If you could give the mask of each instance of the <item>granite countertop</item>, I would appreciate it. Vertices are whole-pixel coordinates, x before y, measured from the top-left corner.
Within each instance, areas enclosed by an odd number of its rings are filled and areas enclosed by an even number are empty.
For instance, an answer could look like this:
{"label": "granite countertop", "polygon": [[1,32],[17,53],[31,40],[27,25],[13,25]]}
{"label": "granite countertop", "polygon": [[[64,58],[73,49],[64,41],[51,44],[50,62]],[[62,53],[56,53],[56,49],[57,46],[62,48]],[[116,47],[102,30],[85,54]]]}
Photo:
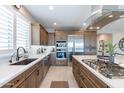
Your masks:
{"label": "granite countertop", "polygon": [[50,54],[50,52],[46,52],[46,53],[35,55],[30,55],[29,58],[38,58],[38,59],[31,63],[27,65],[10,65],[10,63],[8,62],[2,62],[2,64],[0,66],[0,87],[1,87],[16,77],[20,74],[27,70],[28,69],[32,66],[37,63],[45,57]]}
{"label": "granite countertop", "polygon": [[81,60],[86,59],[97,59],[96,55],[73,55],[74,58],[84,66],[88,69],[90,70],[88,71],[90,71],[95,75],[101,80],[106,83],[109,87],[114,88],[124,88],[124,79],[110,79],[104,76],[97,71],[88,66],[87,64],[83,63],[83,61]]}

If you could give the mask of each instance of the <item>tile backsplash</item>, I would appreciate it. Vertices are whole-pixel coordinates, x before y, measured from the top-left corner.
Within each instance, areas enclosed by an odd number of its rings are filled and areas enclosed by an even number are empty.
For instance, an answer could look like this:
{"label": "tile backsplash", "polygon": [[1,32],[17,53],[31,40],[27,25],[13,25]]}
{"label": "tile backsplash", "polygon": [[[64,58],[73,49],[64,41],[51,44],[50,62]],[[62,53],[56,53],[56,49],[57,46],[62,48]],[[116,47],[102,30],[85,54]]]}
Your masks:
{"label": "tile backsplash", "polygon": [[115,63],[120,64],[120,63],[124,63],[124,55],[116,55],[115,57],[115,61],[114,59]]}
{"label": "tile backsplash", "polygon": [[30,50],[30,54],[38,54],[38,49],[41,49],[39,50],[43,49],[42,53],[43,52],[53,52],[51,51],[55,50],[55,46],[49,46],[37,45],[32,45]]}

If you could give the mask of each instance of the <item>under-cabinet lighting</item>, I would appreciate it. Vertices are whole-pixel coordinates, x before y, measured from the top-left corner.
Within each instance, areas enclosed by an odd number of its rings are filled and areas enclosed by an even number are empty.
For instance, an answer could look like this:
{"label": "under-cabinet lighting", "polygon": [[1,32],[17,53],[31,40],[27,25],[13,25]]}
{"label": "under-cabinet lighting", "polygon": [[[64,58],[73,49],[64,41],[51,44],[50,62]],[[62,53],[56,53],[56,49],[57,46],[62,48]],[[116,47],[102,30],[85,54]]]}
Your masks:
{"label": "under-cabinet lighting", "polygon": [[90,28],[89,26],[89,29],[93,29],[92,25]]}
{"label": "under-cabinet lighting", "polygon": [[110,18],[111,18],[114,16],[112,15],[107,16]]}
{"label": "under-cabinet lighting", "polygon": [[124,15],[120,15],[120,18],[123,18],[124,16]]}
{"label": "under-cabinet lighting", "polygon": [[96,27],[96,29],[100,29],[100,27]]}

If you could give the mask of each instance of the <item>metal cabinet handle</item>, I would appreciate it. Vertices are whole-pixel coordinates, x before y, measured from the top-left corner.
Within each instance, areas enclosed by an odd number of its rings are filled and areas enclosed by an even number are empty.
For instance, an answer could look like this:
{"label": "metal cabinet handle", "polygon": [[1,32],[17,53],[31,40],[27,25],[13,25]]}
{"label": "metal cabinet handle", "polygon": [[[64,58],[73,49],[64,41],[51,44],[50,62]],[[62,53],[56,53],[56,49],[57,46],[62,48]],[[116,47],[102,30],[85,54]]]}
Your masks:
{"label": "metal cabinet handle", "polygon": [[37,70],[37,76],[39,76],[39,70]]}

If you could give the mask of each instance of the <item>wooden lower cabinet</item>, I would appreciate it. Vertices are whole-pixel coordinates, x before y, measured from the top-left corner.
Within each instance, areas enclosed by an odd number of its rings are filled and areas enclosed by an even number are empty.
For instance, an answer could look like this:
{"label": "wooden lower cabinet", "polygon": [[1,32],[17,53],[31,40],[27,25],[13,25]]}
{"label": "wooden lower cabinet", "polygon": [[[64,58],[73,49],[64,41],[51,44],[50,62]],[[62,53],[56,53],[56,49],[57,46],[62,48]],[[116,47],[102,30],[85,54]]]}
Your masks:
{"label": "wooden lower cabinet", "polygon": [[[49,69],[50,65],[50,62],[48,62],[47,66],[46,64],[47,69],[45,70],[48,70],[44,72],[44,63],[45,64],[43,60],[44,60],[44,59],[40,61],[39,62],[28,69],[24,72],[18,76],[16,77],[12,80],[3,86],[1,87],[4,88],[38,88],[42,82],[43,78],[45,77],[44,74],[45,73],[46,76],[46,73]],[[49,59],[47,60],[50,61]],[[46,57],[48,58],[50,57]]]}
{"label": "wooden lower cabinet", "polygon": [[25,87],[28,88],[35,88],[36,86],[36,71],[34,71],[25,81]]}
{"label": "wooden lower cabinet", "polygon": [[42,64],[43,63],[39,64],[39,66],[37,70],[36,71],[36,87],[39,87],[43,79],[43,71]]}
{"label": "wooden lower cabinet", "polygon": [[73,65],[72,63],[72,69],[75,79],[77,82],[80,88],[109,88],[109,86],[107,85],[96,76],[92,73],[84,66],[75,59],[73,57],[72,61]]}
{"label": "wooden lower cabinet", "polygon": [[22,83],[17,87],[20,88],[25,88],[26,86],[24,81],[23,83]]}

